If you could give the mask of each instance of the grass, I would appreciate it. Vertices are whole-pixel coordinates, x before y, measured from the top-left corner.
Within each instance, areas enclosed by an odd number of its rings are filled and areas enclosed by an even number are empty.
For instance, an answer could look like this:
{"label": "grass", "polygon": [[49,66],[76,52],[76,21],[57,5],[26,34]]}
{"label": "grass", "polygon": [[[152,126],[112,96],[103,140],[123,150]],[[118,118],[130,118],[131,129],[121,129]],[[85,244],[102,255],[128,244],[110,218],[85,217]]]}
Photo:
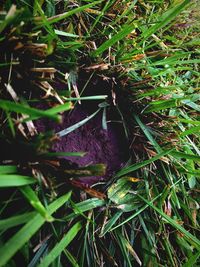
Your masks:
{"label": "grass", "polygon": [[[0,188],[1,192],[0,213],[0,266],[83,266],[184,266],[199,266],[200,260],[199,221],[199,164],[200,160],[199,137],[199,116],[200,106],[199,102],[200,22],[198,1],[136,1],[125,0],[91,1],[68,1],[18,0],[14,3],[8,0],[1,3],[0,14],[0,143],[1,148],[0,169]],[[99,183],[91,187],[84,187],[75,178],[90,175],[104,175],[105,167],[101,163],[73,169],[63,163],[62,156],[84,156],[86,151],[82,151],[74,153],[70,151],[52,152],[51,147],[56,140],[85,124],[98,113],[102,113],[102,129],[107,129],[106,115],[112,105],[121,118],[124,128],[124,133],[130,145],[130,158],[125,166],[104,183]],[[50,132],[38,133],[35,123],[40,119],[61,123],[63,112],[67,116],[74,107],[84,101],[88,106],[96,104],[96,109],[90,116],[55,134]],[[103,87],[97,94],[94,89],[85,94],[90,87],[94,78],[101,84],[108,84],[109,92],[105,94]]]}

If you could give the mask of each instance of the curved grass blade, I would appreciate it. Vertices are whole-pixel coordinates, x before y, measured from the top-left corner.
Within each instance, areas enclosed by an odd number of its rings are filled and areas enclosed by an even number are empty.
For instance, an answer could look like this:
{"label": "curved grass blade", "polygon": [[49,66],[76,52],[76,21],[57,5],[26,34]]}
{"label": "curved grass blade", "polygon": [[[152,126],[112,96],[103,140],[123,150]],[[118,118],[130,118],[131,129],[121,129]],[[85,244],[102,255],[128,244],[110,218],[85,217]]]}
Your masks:
{"label": "curved grass blade", "polygon": [[39,213],[44,217],[46,221],[51,222],[54,220],[52,216],[50,216],[48,212],[43,205],[36,194],[32,189],[30,186],[23,186],[25,187],[21,187],[20,190],[24,196],[28,199],[29,202],[35,209]]}
{"label": "curved grass blade", "polygon": [[[26,224],[14,235],[0,248],[0,266],[4,266],[15,254],[22,246],[26,244],[30,239],[40,228],[46,221],[45,220],[40,214],[36,214],[32,220],[31,220]],[[48,206],[48,211],[50,215],[52,214],[67,202],[68,202],[70,197],[71,197],[71,191],[57,199],[52,203]]]}
{"label": "curved grass blade", "polygon": [[71,126],[57,133],[58,136],[61,137],[62,137],[77,129],[83,125],[95,116],[101,109],[98,109],[98,110],[86,118]]}
{"label": "curved grass blade", "polygon": [[74,238],[78,233],[82,227],[81,223],[79,222],[77,222],[68,232],[61,240],[49,253],[41,262],[38,267],[48,267],[62,252],[69,244]]}
{"label": "curved grass blade", "polygon": [[30,118],[32,119],[37,119],[35,118],[45,117],[58,121],[60,121],[60,119],[58,115],[52,114],[51,109],[49,113],[49,111],[44,111],[33,108],[26,106],[25,106],[21,104],[12,102],[13,101],[4,100],[0,100],[0,108],[6,111],[10,111],[23,114],[26,114],[34,118]]}
{"label": "curved grass blade", "polygon": [[95,198],[91,198],[84,201],[82,201],[76,204],[74,203],[72,204],[73,208],[73,213],[70,214],[65,217],[66,220],[70,220],[73,219],[79,215],[83,215],[81,216],[85,217],[83,213],[90,210],[94,209],[98,207],[100,207],[106,204],[106,201],[101,199]]}

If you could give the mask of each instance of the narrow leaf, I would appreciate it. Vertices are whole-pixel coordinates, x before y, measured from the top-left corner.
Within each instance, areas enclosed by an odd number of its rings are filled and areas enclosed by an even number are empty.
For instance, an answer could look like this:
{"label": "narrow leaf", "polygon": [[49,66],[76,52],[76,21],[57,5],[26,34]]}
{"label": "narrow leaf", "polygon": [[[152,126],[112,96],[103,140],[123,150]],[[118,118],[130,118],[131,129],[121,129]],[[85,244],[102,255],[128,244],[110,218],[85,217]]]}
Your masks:
{"label": "narrow leaf", "polygon": [[182,1],[179,5],[175,5],[175,6],[168,10],[159,18],[159,22],[155,23],[156,24],[152,26],[147,30],[142,33],[142,38],[143,36],[144,40],[146,39],[156,32],[160,29],[164,27],[165,26],[177,16],[185,7],[187,5],[190,3],[190,0],[184,0],[186,1]]}
{"label": "narrow leaf", "polygon": [[52,114],[51,112],[39,110],[37,109],[22,105],[23,104],[16,103],[6,100],[0,100],[0,108],[6,111],[10,111],[19,113],[24,114],[26,114],[30,116],[34,116],[35,118],[46,117],[53,119],[57,121],[59,121],[59,116]]}
{"label": "narrow leaf", "polygon": [[[40,214],[36,214],[32,220],[31,220],[26,224],[14,235],[0,248],[0,266],[4,266],[15,254],[25,243],[29,241],[32,236],[36,233],[45,222],[45,219]],[[49,205],[48,210],[49,214],[51,215],[68,201],[71,195],[71,192],[70,192],[63,196],[62,196]]]}
{"label": "narrow leaf", "polygon": [[140,195],[137,196],[140,198],[147,204],[157,212],[170,224],[175,228],[182,233],[184,238],[187,238],[188,242],[189,242],[193,245],[199,250],[200,250],[200,240],[199,240],[193,235],[183,227],[170,217],[161,210],[155,206],[154,207],[153,203],[147,200]]}
{"label": "narrow leaf", "polygon": [[4,230],[4,231],[10,228],[27,222],[31,220],[36,214],[36,212],[28,212],[23,214],[22,214],[10,217],[10,218],[0,220],[0,230]]}
{"label": "narrow leaf", "polygon": [[127,25],[119,32],[110,39],[105,42],[96,50],[91,54],[94,56],[101,55],[104,51],[112,46],[117,42],[123,39],[124,38],[136,28],[136,25],[134,24],[130,25]]}
{"label": "narrow leaf", "polygon": [[86,118],[71,126],[57,133],[58,136],[61,137],[62,137],[77,129],[83,125],[95,116],[100,110],[99,108],[98,110]]}
{"label": "narrow leaf", "polygon": [[10,174],[18,172],[17,171],[17,167],[13,165],[1,165],[0,168],[0,174]]}
{"label": "narrow leaf", "polygon": [[134,164],[128,167],[124,168],[117,173],[116,176],[116,177],[120,177],[125,175],[138,169],[142,168],[147,165],[148,165],[153,162],[161,158],[166,155],[170,154],[172,150],[167,150],[169,151],[165,151],[156,155],[156,156],[151,158],[151,159],[146,160],[139,163]]}
{"label": "narrow leaf", "polygon": [[21,187],[20,190],[22,193],[28,200],[31,205],[45,218],[45,220],[50,222],[53,221],[53,217],[49,215],[48,211],[45,208],[34,191],[32,189],[30,186],[23,186],[25,187]]}
{"label": "narrow leaf", "polygon": [[62,252],[70,243],[78,233],[82,227],[80,222],[77,222],[68,232],[61,240],[47,255],[41,262],[39,265],[39,267],[48,267]]}
{"label": "narrow leaf", "polygon": [[0,177],[0,187],[10,187],[21,186],[36,183],[37,181],[36,179],[32,177],[19,175],[15,174],[1,174]]}

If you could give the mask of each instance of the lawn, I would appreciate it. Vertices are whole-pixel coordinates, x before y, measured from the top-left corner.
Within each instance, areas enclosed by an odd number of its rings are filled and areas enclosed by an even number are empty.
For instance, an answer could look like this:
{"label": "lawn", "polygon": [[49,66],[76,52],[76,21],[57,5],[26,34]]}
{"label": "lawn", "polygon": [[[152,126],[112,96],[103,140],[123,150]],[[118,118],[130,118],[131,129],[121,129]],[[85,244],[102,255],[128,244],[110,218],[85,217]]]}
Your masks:
{"label": "lawn", "polygon": [[200,265],[199,213],[200,119],[200,2],[196,0],[149,1],[131,0],[110,0],[106,1],[78,0],[6,0],[0,3],[0,204],[0,266],[55,267],[74,266],[78,267],[97,266],[116,266],[123,267],[140,266],[149,267],[160,266],[194,267]]}

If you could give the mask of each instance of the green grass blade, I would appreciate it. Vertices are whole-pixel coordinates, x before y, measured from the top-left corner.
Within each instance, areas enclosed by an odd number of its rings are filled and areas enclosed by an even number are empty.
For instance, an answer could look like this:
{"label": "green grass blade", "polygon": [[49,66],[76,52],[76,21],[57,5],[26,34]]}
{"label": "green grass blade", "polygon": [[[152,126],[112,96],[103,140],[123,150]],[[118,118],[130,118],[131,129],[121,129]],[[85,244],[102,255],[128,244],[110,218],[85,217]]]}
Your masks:
{"label": "green grass blade", "polygon": [[118,241],[119,246],[121,250],[121,252],[123,256],[123,257],[127,264],[126,266],[131,267],[132,265],[130,260],[130,256],[128,252],[127,245],[127,241],[120,231],[116,230],[118,231],[115,231],[115,235]]}
{"label": "green grass blade", "polygon": [[195,264],[200,256],[200,251],[198,252],[191,257],[190,257],[188,261],[184,264],[183,265],[182,267],[193,267],[191,266],[195,267]]}
{"label": "green grass blade", "polygon": [[47,157],[51,157],[49,158],[54,157],[67,157],[71,156],[69,157],[73,156],[78,157],[76,156],[82,157],[86,155],[88,153],[86,152],[51,152],[44,154],[39,154],[42,156]]}
{"label": "green grass blade", "polygon": [[45,208],[34,191],[32,189],[30,186],[23,186],[25,187],[21,187],[20,190],[24,196],[28,199],[29,202],[35,209],[39,213],[44,217],[46,221],[51,222],[53,221],[53,217],[49,215],[48,211]]}
{"label": "green grass blade", "polygon": [[116,177],[120,177],[125,175],[129,173],[139,169],[161,158],[166,155],[170,154],[172,150],[167,150],[169,151],[165,151],[161,153],[159,153],[154,157],[152,157],[152,158],[139,163],[134,164],[125,168],[124,168],[117,173],[116,176]]}
{"label": "green grass blade", "polygon": [[[32,236],[36,233],[45,222],[45,219],[39,214],[38,213],[35,217],[26,224],[14,235],[5,243],[3,247],[0,248],[0,266],[4,266],[15,254],[25,243],[29,241]],[[70,197],[71,197],[71,192],[70,192],[65,195],[57,199],[52,203],[48,206],[48,211],[50,215],[52,214],[67,202],[68,202]]]}
{"label": "green grass blade", "polygon": [[89,210],[99,207],[103,206],[106,202],[103,200],[101,200],[97,198],[90,198],[92,199],[88,199],[79,203],[75,205],[74,212],[75,213],[77,214],[82,213]]}
{"label": "green grass blade", "polygon": [[13,165],[1,165],[0,168],[0,174],[10,174],[18,172],[17,171],[17,167]]}
{"label": "green grass blade", "polygon": [[147,200],[140,195],[137,196],[140,198],[153,209],[157,212],[171,225],[179,231],[185,236],[182,236],[188,240],[188,242],[189,242],[199,250],[200,250],[200,240],[199,240],[193,235],[189,232],[183,227],[170,217],[161,210],[155,206],[154,207],[153,203]]}
{"label": "green grass blade", "polygon": [[194,127],[193,127],[185,131],[180,134],[181,137],[193,134],[196,134],[200,132],[200,126],[196,126]]}
{"label": "green grass blade", "polygon": [[171,108],[176,107],[180,105],[180,102],[177,101],[177,99],[170,99],[168,100],[157,101],[150,103],[150,104],[144,112],[145,113],[160,112],[158,111],[165,110]]}
{"label": "green grass blade", "polygon": [[99,1],[95,1],[89,4],[87,4],[83,6],[77,8],[73,8],[75,9],[69,11],[62,14],[57,15],[56,17],[48,18],[49,24],[51,24],[56,23],[73,15],[83,11],[88,8],[90,8],[98,4],[99,3],[101,3],[101,0]]}
{"label": "green grass blade", "polygon": [[200,156],[195,155],[191,154],[188,154],[176,151],[173,151],[169,154],[175,157],[176,158],[190,159],[196,161],[200,161]]}
{"label": "green grass blade", "polygon": [[26,185],[36,183],[37,181],[36,179],[32,177],[19,175],[15,174],[1,174],[0,177],[0,187],[13,187]]}
{"label": "green grass blade", "polygon": [[68,103],[65,103],[61,105],[57,105],[57,106],[52,108],[45,111],[45,113],[47,113],[51,115],[55,115],[61,112],[67,111],[71,109],[72,108],[72,104],[70,102],[66,102]]}
{"label": "green grass blade", "polygon": [[121,210],[120,212],[116,212],[112,218],[108,221],[103,230],[102,232],[101,230],[100,237],[101,237],[105,235],[113,226],[117,221],[123,213]]}
{"label": "green grass blade", "polygon": [[127,25],[119,32],[110,39],[105,42],[91,54],[93,55],[91,56],[95,56],[100,55],[106,50],[112,46],[117,42],[123,39],[124,38],[136,28],[136,25],[134,24],[130,25]]}
{"label": "green grass blade", "polygon": [[68,232],[62,239],[47,255],[41,262],[38,267],[48,267],[62,252],[70,243],[75,237],[78,233],[82,227],[81,223],[79,222],[77,222]]}
{"label": "green grass blade", "polygon": [[58,34],[56,35],[67,37],[77,38],[80,36],[70,33],[59,30],[54,30],[55,34]]}
{"label": "green grass blade", "polygon": [[0,220],[0,230],[4,230],[4,231],[8,229],[18,225],[23,224],[31,220],[36,214],[36,212],[29,212],[19,215],[13,216],[9,218]]}
{"label": "green grass blade", "polygon": [[184,119],[181,118],[177,119],[181,122],[189,124],[191,124],[194,125],[192,124],[196,125],[200,125],[200,121],[192,120],[188,119]]}
{"label": "green grass blade", "polygon": [[164,27],[171,21],[180,14],[180,12],[192,1],[188,0],[184,0],[186,1],[182,1],[179,5],[175,4],[175,6],[165,12],[160,18],[160,22],[158,22],[154,25],[152,26],[147,30],[143,32],[141,37],[145,40],[146,39],[151,36],[151,35],[155,33],[160,29]]}
{"label": "green grass blade", "polygon": [[6,111],[10,111],[14,112],[28,115],[36,118],[45,117],[59,121],[60,119],[58,115],[55,115],[51,113],[51,109],[50,112],[46,111],[42,111],[37,109],[22,105],[23,104],[16,103],[6,100],[0,100],[0,108]]}
{"label": "green grass blade", "polygon": [[[110,229],[109,232],[110,232],[122,226],[128,222],[132,220],[140,214],[146,209],[148,208],[148,205],[147,204],[145,205],[141,208],[138,210],[133,214],[127,218],[122,222]],[[152,202],[157,200],[162,194],[160,194],[154,198]]]}
{"label": "green grass blade", "polygon": [[101,207],[107,203],[105,202],[107,201],[96,198],[91,198],[86,200],[75,204],[75,203],[72,204],[73,208],[73,213],[70,214],[64,219],[69,220],[73,219],[79,215],[84,215],[83,213],[90,210],[94,209],[98,207]]}
{"label": "green grass blade", "polygon": [[163,151],[161,147],[159,145],[155,140],[148,129],[146,125],[143,124],[139,117],[140,116],[134,115],[134,119],[135,119],[137,123],[140,127],[148,139],[154,147],[158,153],[161,153]]}

